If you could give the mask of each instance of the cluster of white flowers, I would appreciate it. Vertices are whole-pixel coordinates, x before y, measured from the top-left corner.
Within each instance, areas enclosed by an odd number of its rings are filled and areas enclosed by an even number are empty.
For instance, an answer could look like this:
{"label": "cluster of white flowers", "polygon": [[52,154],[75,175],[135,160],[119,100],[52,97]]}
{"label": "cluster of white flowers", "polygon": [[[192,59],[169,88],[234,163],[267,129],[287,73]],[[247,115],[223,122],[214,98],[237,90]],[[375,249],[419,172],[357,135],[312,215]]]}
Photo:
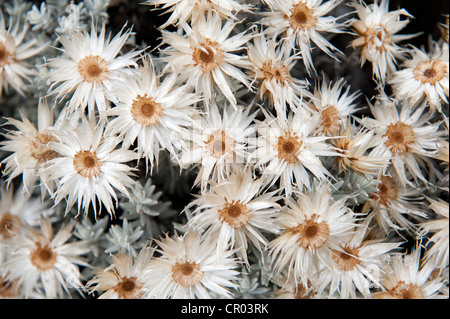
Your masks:
{"label": "cluster of white flowers", "polygon": [[[449,122],[449,64],[448,17],[439,12],[434,23],[440,34],[426,35],[428,44],[419,48],[407,42],[419,35],[402,33],[413,17],[406,9],[391,8],[388,0],[261,0],[152,0],[133,4],[111,1],[40,1],[38,6],[29,0],[2,2],[0,13],[0,107],[2,112],[0,226],[0,298],[344,298],[448,298],[449,242]],[[157,27],[159,44],[151,48],[131,25],[111,26],[113,7],[131,5],[148,25],[157,14],[166,21]],[[362,86],[352,87],[357,81],[371,85],[375,93],[370,97]]]}

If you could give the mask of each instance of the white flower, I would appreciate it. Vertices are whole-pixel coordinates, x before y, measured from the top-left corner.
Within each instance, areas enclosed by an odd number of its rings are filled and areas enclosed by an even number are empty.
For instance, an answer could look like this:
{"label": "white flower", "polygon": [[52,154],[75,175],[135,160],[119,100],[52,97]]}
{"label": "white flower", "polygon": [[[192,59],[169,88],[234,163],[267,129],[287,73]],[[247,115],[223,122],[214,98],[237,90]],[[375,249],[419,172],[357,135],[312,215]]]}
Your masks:
{"label": "white flower", "polygon": [[36,55],[47,47],[48,43],[39,44],[38,39],[34,38],[24,42],[26,36],[29,28],[29,24],[25,24],[21,29],[19,18],[14,22],[10,19],[8,29],[5,28],[5,23],[2,11],[0,9],[0,97],[4,88],[7,91],[10,85],[18,92],[23,95],[27,89],[26,82],[31,82],[31,77],[37,72],[25,61]]}
{"label": "white flower", "polygon": [[10,130],[4,136],[8,139],[0,143],[2,145],[1,150],[13,153],[2,161],[5,165],[4,175],[9,175],[7,180],[8,184],[17,176],[22,175],[23,187],[30,194],[39,178],[42,197],[44,197],[48,189],[52,195],[54,184],[50,183],[46,174],[39,174],[40,169],[48,165],[48,161],[59,156],[57,152],[49,148],[48,142],[57,140],[53,132],[57,129],[57,125],[54,126],[53,115],[45,99],[40,99],[38,105],[37,115],[38,120],[37,127],[21,112],[22,122],[13,118],[8,118],[5,124],[14,125],[17,129],[16,131]]}
{"label": "white flower", "polygon": [[320,295],[326,287],[331,298],[337,291],[339,298],[345,299],[349,298],[356,299],[358,290],[364,298],[368,298],[371,294],[370,290],[374,284],[380,287],[379,281],[382,274],[381,268],[383,259],[389,258],[388,253],[400,246],[401,242],[389,242],[377,239],[367,239],[371,217],[367,217],[362,224],[357,224],[355,233],[341,245],[341,251],[333,251],[332,256],[333,262],[331,266],[324,267],[320,273],[319,278],[316,284],[318,292]]}
{"label": "white flower", "polygon": [[162,5],[162,9],[167,9],[164,13],[172,12],[168,20],[159,27],[162,29],[172,24],[175,25],[179,25],[191,21],[196,21],[208,11],[215,11],[220,14],[221,17],[225,19],[234,19],[237,17],[234,15],[240,11],[248,11],[249,7],[234,0],[148,0],[141,4],[156,6]]}
{"label": "white flower", "polygon": [[387,81],[393,86],[394,93],[397,98],[407,100],[413,105],[424,100],[428,101],[430,105],[441,111],[441,103],[448,103],[449,89],[449,57],[448,44],[442,45],[442,49],[439,45],[435,44],[434,51],[430,54],[416,48],[411,52],[411,58],[404,61],[401,69],[392,74],[392,78]]}
{"label": "white flower", "polygon": [[161,149],[168,150],[172,156],[176,156],[182,145],[180,141],[182,136],[187,134],[186,129],[192,126],[191,116],[195,110],[193,105],[200,100],[196,95],[186,92],[185,87],[175,87],[176,75],[169,75],[160,84],[160,76],[156,74],[152,60],[143,58],[143,65],[139,70],[139,75],[127,78],[127,85],[114,91],[118,101],[115,106],[104,113],[108,116],[115,116],[106,126],[106,134],[117,134],[124,137],[123,146],[128,149],[136,140],[138,152],[149,159],[153,168],[153,160],[158,160],[158,156]]}
{"label": "white flower", "polygon": [[432,277],[432,273],[435,269],[430,265],[421,263],[420,247],[415,247],[414,251],[408,254],[394,254],[389,261],[385,262],[382,269],[384,274],[380,281],[384,290],[372,294],[373,298],[378,299],[423,299],[448,298],[448,296],[439,295],[440,290],[444,287],[448,278],[441,276]]}
{"label": "white flower", "polygon": [[[48,219],[55,212],[49,207],[49,203],[38,198],[31,197],[29,194],[25,194],[21,192],[14,192],[13,186],[5,190],[2,186],[1,190],[0,205],[0,242],[14,237],[20,234],[23,227],[31,226],[32,227],[38,226],[40,222],[40,216],[46,216]],[[0,254],[0,264],[2,259]]]}
{"label": "white flower", "polygon": [[304,106],[303,98],[310,95],[306,89],[308,85],[307,80],[300,80],[293,77],[290,72],[299,59],[298,55],[288,55],[279,47],[274,39],[267,40],[262,32],[253,38],[253,45],[248,43],[248,58],[252,68],[251,72],[252,76],[258,83],[260,99],[265,95],[268,97],[270,104],[275,106],[277,112],[285,112],[284,108],[287,103],[294,112],[298,108]]}
{"label": "white flower", "polygon": [[47,220],[42,217],[40,232],[33,228],[29,228],[11,242],[11,256],[4,264],[4,270],[7,276],[10,281],[17,280],[17,283],[23,291],[25,298],[31,295],[34,291],[39,290],[39,284],[42,284],[46,297],[50,299],[64,297],[64,291],[69,292],[70,288],[74,288],[79,291],[84,287],[80,281],[81,276],[77,265],[88,266],[81,256],[87,254],[90,250],[90,243],[85,241],[72,241],[68,242],[72,235],[72,229],[75,222],[62,226],[54,235],[52,224]]}
{"label": "white flower", "polygon": [[127,163],[138,158],[138,154],[123,148],[115,148],[122,140],[114,135],[104,135],[103,121],[97,124],[83,117],[76,128],[66,124],[56,133],[57,141],[49,143],[50,148],[61,155],[49,161],[49,165],[42,170],[44,174],[48,174],[50,180],[56,180],[57,188],[54,195],[55,205],[59,203],[62,199],[67,198],[66,214],[78,200],[78,213],[82,208],[87,215],[91,202],[95,213],[97,212],[96,199],[106,208],[109,214],[113,215],[113,208],[112,197],[117,203],[117,197],[113,187],[129,198],[127,189],[133,186],[134,182],[130,177],[132,169]]}
{"label": "white flower", "polygon": [[176,234],[172,237],[166,237],[156,241],[159,247],[157,250],[162,256],[154,258],[149,262],[147,269],[150,273],[146,285],[149,298],[155,298],[192,299],[196,298],[203,299],[207,299],[219,296],[227,298],[231,297],[231,293],[228,288],[235,288],[233,281],[237,279],[238,271],[236,271],[237,265],[236,260],[230,256],[234,255],[232,250],[221,251],[218,255],[215,242],[209,238],[200,236],[200,234],[194,231],[189,231],[182,236]]}
{"label": "white flower", "polygon": [[347,86],[346,90],[342,93],[345,83],[343,78],[334,83],[332,81],[328,82],[324,79],[322,81],[321,86],[317,85],[314,89],[314,96],[309,104],[310,107],[316,112],[320,114],[321,122],[321,128],[323,133],[328,136],[336,136],[339,130],[345,123],[348,117],[357,110],[356,106],[354,103],[359,94],[357,91],[349,95],[350,86]]}
{"label": "white flower", "polygon": [[439,130],[440,123],[430,123],[432,112],[424,113],[426,106],[421,106],[413,107],[405,102],[399,102],[393,101],[383,95],[376,100],[375,105],[368,104],[374,118],[366,117],[360,121],[364,126],[382,136],[385,142],[374,148],[374,155],[384,156],[388,158],[392,164],[402,184],[413,185],[406,177],[409,171],[416,182],[419,180],[427,184],[429,183],[420,168],[425,166],[424,159],[435,156],[438,153],[437,138],[444,133]]}
{"label": "white flower", "polygon": [[375,134],[374,130],[368,130],[363,127],[358,127],[348,119],[346,125],[341,125],[336,139],[331,139],[330,144],[334,146],[337,152],[342,153],[343,156],[335,157],[334,161],[337,165],[338,171],[352,172],[353,171],[363,176],[371,175],[372,176],[377,176],[384,171],[388,164],[389,160],[387,157],[373,154],[373,149],[383,141],[380,136]]}
{"label": "white flower", "polygon": [[287,117],[280,115],[276,118],[266,112],[266,120],[259,124],[258,131],[259,137],[252,143],[255,143],[256,150],[252,153],[251,158],[256,160],[256,165],[267,178],[271,178],[274,184],[280,178],[280,189],[285,191],[286,197],[291,194],[294,186],[301,190],[303,187],[310,188],[310,176],[314,177],[322,181],[327,180],[327,176],[331,176],[321,161],[320,156],[338,156],[338,153],[334,152],[326,141],[329,138],[325,136],[314,136],[321,122],[319,114],[312,115],[306,111],[301,109],[294,113],[291,111]]}
{"label": "white flower", "polygon": [[332,202],[328,186],[323,184],[319,189],[305,193],[295,193],[297,199],[288,198],[286,207],[278,216],[276,222],[282,229],[281,233],[269,243],[268,249],[273,267],[273,275],[275,279],[284,269],[288,278],[293,277],[307,287],[309,279],[313,282],[317,271],[324,265],[332,265],[332,251],[341,251],[341,245],[352,233],[354,226],[354,212],[346,206],[345,198]]}
{"label": "white flower", "polygon": [[111,255],[112,263],[104,269],[99,267],[96,271],[96,275],[85,285],[92,293],[96,292],[104,292],[97,298],[102,299],[139,299],[144,297],[146,292],[144,286],[147,281],[148,272],[144,271],[147,265],[153,256],[154,249],[149,247],[143,247],[136,258],[130,255],[126,255],[120,252],[117,256]]}
{"label": "white flower", "polygon": [[415,230],[417,226],[410,218],[413,217],[417,219],[426,217],[427,216],[423,209],[419,207],[419,201],[422,199],[420,190],[407,185],[403,186],[397,177],[389,172],[377,177],[378,183],[376,192],[369,194],[370,199],[366,201],[362,208],[362,213],[368,213],[375,216],[374,220],[386,236],[393,229],[397,231],[402,230],[410,231]]}
{"label": "white flower", "polygon": [[425,261],[431,263],[438,268],[445,268],[449,263],[449,203],[439,199],[436,200],[428,198],[431,210],[436,214],[436,217],[429,221],[420,224],[420,236],[431,235],[427,244],[427,249],[425,257]]}
{"label": "white flower", "polygon": [[264,191],[265,183],[264,179],[254,179],[251,170],[240,169],[231,174],[230,177],[220,183],[212,183],[210,190],[198,196],[196,200],[192,201],[188,207],[197,206],[193,213],[194,217],[189,220],[188,227],[204,230],[211,234],[211,238],[217,241],[217,248],[218,252],[227,248],[231,242],[231,248],[236,250],[237,255],[249,266],[247,255],[248,243],[251,242],[255,248],[262,252],[268,242],[264,233],[278,233],[278,226],[273,222],[280,208],[279,204],[277,204],[278,196],[274,196],[275,192]]}
{"label": "white flower", "polygon": [[169,46],[162,51],[160,60],[167,63],[163,72],[177,73],[179,81],[186,81],[187,85],[193,88],[195,92],[202,93],[205,105],[208,107],[214,97],[214,90],[219,89],[230,103],[236,108],[237,103],[234,93],[237,89],[231,82],[231,77],[251,89],[248,76],[240,69],[246,69],[250,67],[245,55],[238,55],[233,52],[244,49],[243,45],[251,39],[252,35],[243,32],[230,36],[237,23],[229,20],[222,25],[222,20],[218,14],[208,13],[191,26],[182,23],[182,28],[186,34],[184,35],[162,31],[163,39],[162,44]]}
{"label": "white flower", "polygon": [[315,69],[312,59],[311,52],[311,41],[321,50],[330,56],[336,58],[331,50],[340,51],[335,47],[321,34],[326,33],[341,33],[345,23],[337,23],[338,18],[327,14],[340,4],[341,0],[324,1],[322,0],[275,0],[268,3],[272,11],[265,14],[265,18],[261,19],[261,23],[267,27],[264,32],[273,38],[281,35],[286,44],[286,49],[289,50],[298,47],[308,73]]}
{"label": "white flower", "polygon": [[74,34],[69,36],[60,36],[59,40],[63,47],[64,56],[48,60],[48,66],[52,69],[48,76],[51,84],[49,90],[50,94],[56,94],[56,98],[63,99],[66,95],[71,94],[68,108],[70,113],[78,110],[82,113],[87,105],[90,115],[94,114],[95,108],[102,112],[109,108],[108,99],[114,86],[123,83],[123,76],[132,72],[126,69],[130,66],[137,66],[135,58],[141,51],[132,51],[120,56],[117,56],[131,33],[131,30],[120,32],[111,40],[109,35],[105,40],[105,26],[103,23],[99,36],[92,24],[90,36],[86,31],[78,31]]}
{"label": "white flower", "polygon": [[[384,84],[387,75],[396,70],[396,59],[404,57],[406,50],[399,46],[397,42],[409,39],[416,35],[402,35],[396,34],[401,30],[409,23],[409,18],[413,17],[404,9],[395,10],[389,12],[389,0],[381,0],[380,4],[375,0],[374,4],[367,5],[363,2],[359,3],[355,1],[353,4],[359,19],[353,20],[351,26],[355,29],[357,38],[351,43],[353,47],[361,47],[361,66],[367,61],[372,63],[373,76]],[[405,16],[408,18],[401,21],[401,16]]]}
{"label": "white flower", "polygon": [[180,160],[181,167],[185,168],[189,165],[193,164],[196,166],[201,165],[195,181],[195,185],[200,185],[204,190],[209,179],[220,182],[225,179],[230,173],[233,166],[246,164],[249,153],[248,148],[247,141],[255,132],[255,125],[253,122],[256,112],[251,115],[248,114],[251,109],[247,108],[246,112],[239,109],[235,110],[229,106],[225,106],[221,117],[218,106],[215,103],[211,105],[209,112],[199,118],[194,124],[192,132],[185,138],[191,141],[190,147],[183,151]]}
{"label": "white flower", "polygon": [[274,290],[274,299],[318,299],[322,297],[318,294],[316,289],[313,285],[311,281],[308,280],[306,285],[300,282],[300,281],[292,276],[283,275],[273,279],[273,281],[280,287],[276,290]]}

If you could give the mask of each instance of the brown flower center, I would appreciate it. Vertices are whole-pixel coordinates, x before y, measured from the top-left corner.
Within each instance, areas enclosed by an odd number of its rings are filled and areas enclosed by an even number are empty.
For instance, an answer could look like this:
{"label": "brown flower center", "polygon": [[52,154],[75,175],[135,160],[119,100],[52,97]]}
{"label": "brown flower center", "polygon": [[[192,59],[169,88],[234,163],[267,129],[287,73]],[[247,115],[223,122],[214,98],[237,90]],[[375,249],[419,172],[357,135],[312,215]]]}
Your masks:
{"label": "brown flower center", "polygon": [[220,216],[219,214],[219,219],[223,220],[231,226],[237,229],[247,224],[247,223],[250,218],[250,211],[247,206],[243,204],[238,201],[234,201],[231,203],[226,203],[224,209],[219,210]]}
{"label": "brown flower center", "polygon": [[199,65],[205,73],[213,70],[217,68],[223,61],[223,51],[221,48],[219,43],[211,41],[207,39],[203,44],[202,42],[199,48],[194,48],[193,53],[193,58],[195,65]]}
{"label": "brown flower center", "polygon": [[354,269],[360,262],[358,258],[359,250],[358,248],[351,248],[347,246],[344,246],[342,251],[333,250],[333,254],[332,257],[333,259],[340,268],[344,271],[350,271]]}
{"label": "brown flower center", "polygon": [[402,122],[397,122],[397,123],[389,125],[385,135],[388,138],[385,142],[386,146],[394,153],[402,153],[409,152],[413,143],[414,145],[415,139],[415,135],[413,130],[411,126]]}
{"label": "brown flower center", "polygon": [[376,48],[376,50],[381,51],[386,51],[387,49],[387,45],[390,45],[392,42],[389,31],[383,26],[380,26],[382,25],[370,28],[369,27],[366,31],[365,36],[365,44]]}
{"label": "brown flower center", "polygon": [[124,299],[135,299],[139,298],[142,294],[142,293],[141,289],[143,285],[142,284],[137,282],[135,277],[131,277],[129,278],[126,277],[122,278],[120,283],[119,283],[114,287],[114,291],[118,294],[119,298]]}
{"label": "brown flower center", "polygon": [[3,66],[11,63],[12,61],[13,63],[14,58],[6,48],[2,42],[0,42],[0,67],[4,67]]}
{"label": "brown flower center", "polygon": [[298,284],[296,288],[294,290],[294,295],[295,299],[312,299],[316,294],[316,292],[312,289],[312,285],[310,281],[308,279],[308,284],[306,288],[304,284]]}
{"label": "brown flower center", "polygon": [[207,148],[212,156],[218,159],[219,158],[228,153],[230,156],[234,155],[234,151],[232,151],[235,143],[233,139],[228,136],[223,130],[218,130],[210,134],[208,138],[205,142]]}
{"label": "brown flower center", "polygon": [[325,134],[329,136],[334,135],[338,133],[340,127],[339,122],[339,113],[335,106],[330,105],[323,110],[321,114],[322,124],[322,129],[324,133]]}
{"label": "brown flower center", "polygon": [[397,286],[391,290],[391,293],[394,298],[401,299],[423,299],[424,297],[422,290],[417,286],[414,284],[405,284],[403,281],[399,282]]}
{"label": "brown flower center", "polygon": [[100,83],[107,78],[108,70],[108,62],[104,59],[96,55],[91,55],[85,57],[78,62],[78,72],[83,76],[84,81],[91,82]]}
{"label": "brown flower center", "polygon": [[42,247],[40,243],[36,243],[36,249],[31,255],[31,263],[38,269],[42,271],[48,270],[53,268],[55,263],[56,263],[56,258],[57,256],[55,252],[48,246],[46,246]]}
{"label": "brown flower center", "polygon": [[379,185],[378,186],[378,193],[374,194],[373,197],[374,199],[379,201],[380,204],[387,206],[389,206],[391,201],[396,200],[398,197],[399,191],[397,185],[395,181],[392,177],[388,176],[381,176]]}
{"label": "brown flower center", "polygon": [[199,283],[202,277],[203,277],[203,273],[200,269],[200,265],[196,263],[190,262],[181,263],[181,264],[177,262],[172,268],[172,277],[175,282],[180,285],[184,287],[192,287]]}
{"label": "brown flower center", "polygon": [[101,170],[100,168],[100,164],[95,152],[87,151],[80,151],[75,154],[73,161],[74,168],[77,173],[82,176],[88,178],[96,177],[100,174]]}
{"label": "brown flower center", "polygon": [[153,98],[148,97],[145,93],[144,96],[138,95],[133,102],[131,108],[131,113],[134,120],[138,123],[144,126],[148,127],[155,124],[159,122],[159,119],[163,109],[159,103],[155,102]]}
{"label": "brown flower center", "polygon": [[0,221],[0,237],[3,237],[4,239],[13,237],[14,236],[19,233],[20,229],[22,225],[21,219],[17,216],[13,215],[9,213],[5,213],[1,218]]}
{"label": "brown flower center", "polygon": [[287,132],[284,136],[280,136],[278,139],[277,150],[279,159],[288,163],[296,163],[298,159],[297,156],[303,143],[299,139],[295,133]]}
{"label": "brown flower center", "polygon": [[265,61],[261,68],[262,73],[260,77],[262,79],[271,81],[273,79],[280,85],[284,86],[283,85],[291,80],[291,78],[289,70],[285,64],[280,62],[281,61]]}
{"label": "brown flower center", "polygon": [[43,163],[48,161],[59,156],[59,154],[51,149],[47,146],[48,142],[55,141],[57,140],[52,134],[46,133],[39,133],[39,132],[34,135],[33,139],[30,144],[30,152],[32,157],[36,159],[39,163]]}
{"label": "brown flower center", "polygon": [[305,248],[319,248],[323,246],[328,240],[330,232],[328,224],[324,221],[320,222],[317,222],[318,216],[314,214],[309,220],[307,220],[302,224],[300,224],[290,230],[293,234],[298,236],[297,241],[300,247]]}
{"label": "brown flower center", "polygon": [[314,27],[316,23],[317,19],[314,15],[314,11],[305,4],[300,2],[295,5],[291,11],[291,15],[289,16],[289,20],[290,24],[293,29],[302,29],[307,30]]}
{"label": "brown flower center", "polygon": [[424,84],[429,83],[432,85],[434,85],[445,77],[445,74],[448,72],[447,67],[444,62],[437,60],[431,60],[419,63],[414,70],[414,76],[416,80],[421,82]]}
{"label": "brown flower center", "polygon": [[1,275],[0,276],[0,298],[15,298],[18,291],[18,280],[11,281]]}

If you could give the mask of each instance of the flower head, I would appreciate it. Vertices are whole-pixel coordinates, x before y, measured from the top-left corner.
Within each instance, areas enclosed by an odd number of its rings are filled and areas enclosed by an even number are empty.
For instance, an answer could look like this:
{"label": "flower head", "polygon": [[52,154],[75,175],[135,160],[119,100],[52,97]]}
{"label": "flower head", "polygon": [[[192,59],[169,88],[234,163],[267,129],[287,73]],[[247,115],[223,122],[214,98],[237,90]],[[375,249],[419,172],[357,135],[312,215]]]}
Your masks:
{"label": "flower head", "polygon": [[283,269],[287,269],[287,276],[297,278],[307,287],[307,280],[312,278],[323,265],[332,265],[332,251],[340,250],[340,246],[351,234],[354,227],[354,212],[346,206],[345,198],[332,202],[327,184],[314,191],[296,194],[297,199],[288,199],[286,208],[279,215],[276,221],[281,228],[281,233],[269,243],[268,247],[273,267],[273,274],[276,278]]}
{"label": "flower head", "polygon": [[417,48],[413,48],[411,54],[411,58],[404,61],[401,69],[393,73],[391,78],[388,82],[393,86],[394,92],[397,98],[407,100],[413,105],[424,100],[428,101],[432,106],[440,110],[442,103],[447,103],[449,94],[449,58],[448,45],[439,46],[435,43],[433,52],[429,54]]}
{"label": "flower head", "polygon": [[5,23],[2,11],[0,11],[0,97],[4,88],[7,91],[10,84],[17,92],[24,95],[26,88],[26,82],[31,82],[31,76],[35,74],[35,70],[25,61],[36,55],[47,47],[48,43],[39,44],[39,40],[35,38],[24,42],[29,28],[29,24],[25,24],[21,29],[19,18],[15,22],[10,18],[8,29],[5,28]]}
{"label": "flower head", "polygon": [[190,140],[191,144],[188,149],[183,151],[180,161],[182,168],[192,164],[196,166],[201,165],[195,181],[196,185],[201,185],[202,189],[206,188],[207,183],[210,179],[220,182],[226,178],[231,172],[233,166],[246,164],[249,154],[247,141],[255,132],[255,128],[253,122],[256,112],[249,116],[249,109],[243,111],[239,109],[235,110],[228,106],[224,107],[221,116],[217,104],[212,104],[209,111],[198,119],[194,124],[193,130],[186,139]]}
{"label": "flower head", "polygon": [[52,225],[49,220],[43,218],[41,222],[40,232],[33,228],[28,228],[22,235],[17,237],[10,245],[11,255],[4,265],[4,270],[7,274],[8,279],[11,281],[17,280],[17,284],[22,287],[25,298],[29,296],[35,291],[40,289],[38,285],[42,285],[46,297],[50,299],[64,296],[64,291],[69,292],[69,288],[74,288],[81,292],[83,286],[80,280],[81,276],[77,265],[87,266],[82,256],[86,254],[90,251],[90,243],[85,241],[72,241],[68,242],[72,235],[72,229],[75,223],[70,223],[60,228],[56,234],[54,234]]}
{"label": "flower head", "polygon": [[243,45],[250,40],[252,36],[244,31],[240,33],[230,36],[237,23],[229,20],[223,24],[219,15],[210,13],[191,25],[182,24],[185,35],[162,31],[163,37],[163,43],[169,46],[161,52],[161,61],[166,62],[165,71],[177,74],[179,81],[185,81],[188,86],[192,87],[194,91],[203,95],[205,105],[208,107],[214,97],[214,92],[217,88],[225,97],[234,108],[238,104],[233,93],[237,87],[231,82],[232,78],[251,89],[248,76],[241,69],[249,69],[249,63],[245,56],[235,54],[234,52],[244,49]]}
{"label": "flower head", "polygon": [[263,32],[253,38],[253,44],[248,44],[248,58],[252,67],[251,73],[257,82],[259,89],[260,97],[267,96],[271,105],[275,106],[277,112],[284,112],[283,107],[287,104],[293,111],[304,106],[303,98],[310,95],[306,88],[309,82],[297,79],[291,75],[291,70],[299,59],[299,55],[288,55],[277,44],[274,38],[267,40]]}
{"label": "flower head", "polygon": [[249,6],[239,3],[239,1],[231,0],[169,0],[148,0],[142,4],[156,6],[162,5],[162,9],[167,9],[165,13],[171,13],[169,18],[165,23],[160,26],[160,28],[166,28],[167,26],[172,24],[177,25],[198,20],[201,16],[210,11],[216,11],[223,19],[233,19],[237,17],[234,15],[240,11],[249,11]]}
{"label": "flower head", "polygon": [[307,188],[311,187],[310,175],[307,171],[311,172],[314,177],[320,180],[326,180],[330,174],[321,161],[321,156],[335,156],[339,154],[334,152],[326,141],[328,137],[315,135],[321,122],[319,114],[313,115],[304,110],[300,110],[294,113],[290,112],[288,116],[279,116],[275,118],[267,112],[265,121],[260,123],[258,129],[259,137],[254,141],[256,150],[252,153],[251,158],[256,160],[256,165],[266,177],[271,178],[274,184],[279,178],[280,182],[280,189],[284,189],[286,196],[288,196],[292,193],[294,185],[301,189],[305,186]]}
{"label": "flower head", "polygon": [[412,183],[406,179],[406,172],[410,172],[415,181],[419,180],[427,184],[429,184],[420,167],[425,167],[424,160],[428,157],[432,157],[436,155],[438,151],[437,144],[437,139],[443,132],[439,131],[440,123],[430,123],[429,121],[432,116],[431,112],[425,113],[425,106],[411,107],[407,102],[397,102],[384,97],[379,97],[374,105],[369,105],[373,118],[366,117],[362,119],[362,124],[369,129],[374,131],[382,136],[385,141],[374,148],[373,154],[387,157],[403,185]]}
{"label": "flower head", "polygon": [[235,286],[232,281],[235,280],[238,273],[235,269],[238,265],[232,255],[234,250],[226,250],[218,253],[215,243],[207,237],[203,237],[197,232],[193,231],[189,231],[182,236],[176,234],[172,237],[164,237],[160,241],[156,241],[159,247],[156,252],[162,253],[160,257],[153,258],[148,265],[147,270],[152,274],[148,279],[146,283],[146,289],[148,289],[148,297],[153,298],[194,299],[192,298],[207,299],[218,296],[225,297],[231,297],[229,289]]}
{"label": "flower head", "polygon": [[185,87],[175,87],[176,76],[170,75],[160,82],[160,76],[156,74],[151,58],[143,58],[143,66],[139,68],[139,75],[127,78],[127,86],[117,88],[115,95],[118,100],[115,107],[108,110],[105,114],[114,117],[108,124],[106,128],[106,134],[117,134],[124,137],[123,146],[128,149],[136,141],[138,152],[148,159],[153,166],[153,162],[158,159],[160,150],[168,150],[172,156],[176,156],[182,146],[179,142],[182,135],[186,134],[185,129],[192,125],[191,115],[194,111],[194,104],[200,100],[196,95],[186,92]]}
{"label": "flower head", "polygon": [[364,219],[362,224],[356,224],[356,231],[351,237],[341,244],[340,249],[332,251],[332,256],[333,262],[331,267],[324,267],[317,280],[318,292],[320,295],[324,289],[328,288],[329,297],[339,291],[339,298],[356,298],[357,292],[361,293],[364,298],[368,298],[371,294],[371,289],[373,285],[380,287],[379,281],[381,276],[381,269],[383,260],[388,259],[391,251],[399,247],[402,242],[389,242],[376,239],[367,239],[371,217]]}
{"label": "flower head", "polygon": [[144,247],[136,258],[119,252],[117,256],[111,255],[112,263],[104,269],[97,269],[96,274],[86,285],[92,293],[96,291],[103,293],[99,296],[99,299],[137,299],[145,297],[146,292],[144,287],[147,280],[148,273],[146,271],[146,267],[153,256],[154,249],[149,247]]}
{"label": "flower head", "polygon": [[321,129],[323,133],[328,136],[336,136],[340,129],[345,123],[348,117],[357,110],[356,106],[354,103],[359,94],[356,92],[349,94],[350,86],[347,86],[346,90],[343,91],[345,83],[343,79],[341,79],[334,83],[323,80],[321,86],[317,85],[314,90],[314,96],[311,100],[310,107],[316,112],[320,114],[321,122]]}
{"label": "flower head", "polygon": [[[406,50],[401,47],[396,43],[413,37],[416,35],[402,35],[396,34],[401,30],[409,23],[409,18],[413,17],[404,9],[389,11],[389,0],[381,0],[380,4],[377,0],[372,4],[368,5],[354,1],[353,5],[359,18],[353,21],[351,26],[354,28],[357,37],[352,43],[352,47],[361,47],[361,66],[367,61],[372,63],[373,76],[384,84],[387,75],[396,70],[396,60],[405,56]],[[408,18],[401,21],[401,16],[405,16]]]}
{"label": "flower head", "polygon": [[276,233],[278,229],[274,221],[280,207],[277,203],[278,197],[274,196],[274,192],[264,192],[265,183],[263,179],[254,179],[251,171],[241,169],[234,172],[225,180],[220,183],[213,183],[210,190],[199,196],[189,206],[197,206],[193,212],[194,216],[188,222],[189,227],[205,230],[211,234],[211,238],[216,238],[219,251],[227,248],[230,243],[232,248],[236,250],[237,255],[248,264],[247,251],[249,242],[262,253],[268,241],[263,233]]}
{"label": "flower head", "polygon": [[120,32],[111,40],[109,35],[105,40],[105,27],[104,23],[98,36],[95,27],[92,23],[90,34],[85,31],[78,31],[74,34],[69,36],[60,35],[59,40],[63,47],[64,56],[49,60],[48,65],[52,69],[48,76],[51,83],[49,90],[50,94],[55,94],[57,98],[64,98],[67,94],[71,95],[67,108],[70,113],[80,110],[82,114],[87,105],[91,116],[96,110],[103,112],[109,108],[109,103],[114,85],[124,84],[122,76],[132,73],[127,68],[131,66],[137,67],[136,57],[141,51],[134,51],[118,56],[119,52],[130,35],[132,31]]}
{"label": "flower head", "polygon": [[267,13],[261,22],[267,27],[264,32],[272,38],[281,35],[286,43],[286,49],[290,51],[292,49],[299,48],[308,73],[315,70],[311,54],[311,42],[331,57],[336,58],[331,50],[338,51],[338,49],[327,40],[322,34],[329,33],[340,33],[345,24],[337,22],[338,18],[327,14],[337,7],[341,1],[339,0],[328,1],[318,0],[275,0],[268,3],[272,11]]}
{"label": "flower head", "polygon": [[[432,273],[434,268],[431,264],[422,264],[420,250],[417,246],[410,254],[394,254],[388,261],[384,262],[382,270],[384,274],[381,281],[383,287],[382,291],[373,293],[373,298],[378,299],[428,299],[439,298],[439,292],[445,284],[446,279],[442,276],[432,277]],[[443,299],[447,296],[441,296]]]}
{"label": "flower head", "polygon": [[113,215],[113,208],[112,197],[117,203],[117,197],[114,188],[127,196],[128,190],[134,183],[130,176],[132,169],[127,163],[138,158],[137,154],[122,147],[116,148],[122,139],[114,135],[104,135],[104,124],[96,123],[83,117],[76,127],[69,125],[63,126],[56,135],[57,141],[49,143],[50,148],[61,155],[51,160],[48,166],[43,170],[43,174],[48,174],[50,180],[55,180],[57,187],[54,196],[56,205],[63,199],[67,198],[66,214],[78,200],[78,213],[82,208],[87,215],[91,203],[96,213],[96,199],[104,205],[109,214]]}
{"label": "flower head", "polygon": [[52,193],[54,187],[52,183],[49,183],[48,178],[45,174],[39,174],[41,168],[48,165],[48,161],[60,155],[49,147],[48,143],[57,139],[53,132],[58,128],[53,122],[53,115],[45,99],[40,99],[38,106],[38,118],[37,129],[33,123],[21,112],[22,122],[13,118],[7,118],[6,124],[14,125],[17,129],[16,131],[10,130],[5,136],[8,140],[2,142],[2,150],[11,152],[13,153],[2,161],[6,163],[4,173],[9,176],[7,180],[8,184],[16,177],[21,174],[23,182],[23,187],[29,194],[39,178],[40,182],[42,197],[46,194],[47,189]]}

